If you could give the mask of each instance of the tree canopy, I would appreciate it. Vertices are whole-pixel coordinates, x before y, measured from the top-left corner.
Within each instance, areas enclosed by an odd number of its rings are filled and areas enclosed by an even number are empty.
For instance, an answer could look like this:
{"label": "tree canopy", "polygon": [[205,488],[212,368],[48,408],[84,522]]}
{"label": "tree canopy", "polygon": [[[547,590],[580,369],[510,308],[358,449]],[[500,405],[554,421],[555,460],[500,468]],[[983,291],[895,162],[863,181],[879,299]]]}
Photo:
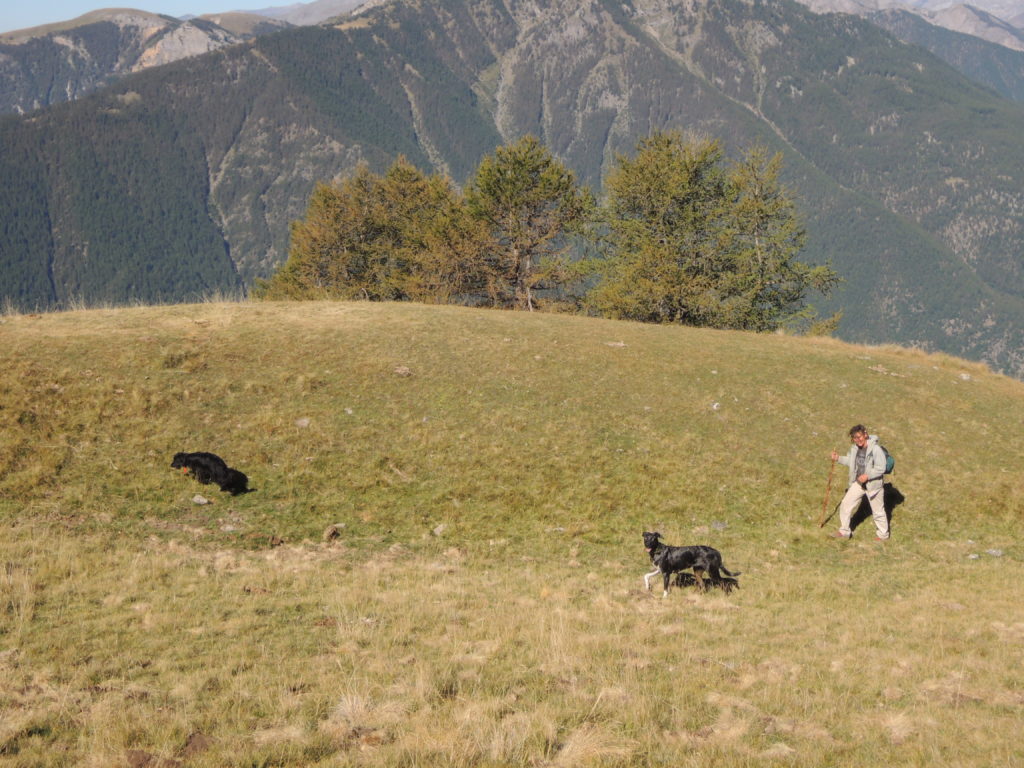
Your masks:
{"label": "tree canopy", "polygon": [[780,184],[781,155],[770,156],[761,146],[748,150],[739,161],[726,165],[720,144],[716,140],[689,137],[673,132],[655,134],[640,141],[634,158],[620,156],[606,183],[608,196],[603,215],[605,230],[601,257],[594,268],[601,277],[586,298],[588,306],[601,315],[618,318],[761,331],[775,330],[786,323],[814,313],[803,304],[810,289],[828,293],[839,278],[829,266],[812,267],[796,260],[806,236],[791,194]]}
{"label": "tree canopy", "polygon": [[470,217],[448,178],[437,176],[426,176],[401,156],[382,177],[372,173],[365,165],[339,185],[318,184],[312,196],[304,219],[292,223],[289,259],[271,279],[259,285],[258,294],[264,298],[330,298],[385,300],[408,300],[447,303],[463,294],[481,290],[488,282],[483,258],[488,244],[486,230]]}
{"label": "tree canopy", "polygon": [[492,265],[496,294],[501,304],[519,309],[534,310],[536,290],[563,285],[568,279],[565,258],[571,246],[570,235],[580,230],[593,206],[593,200],[588,190],[579,188],[573,174],[544,147],[536,137],[526,136],[514,144],[497,148],[495,152],[482,160],[467,189],[467,205],[471,215],[486,224],[493,238]]}
{"label": "tree canopy", "polygon": [[[620,154],[605,183],[605,203],[598,209],[591,194],[535,137],[527,136],[484,157],[462,195],[446,176],[426,175],[401,156],[382,176],[364,166],[340,184],[319,184],[303,219],[292,223],[289,258],[277,274],[257,288],[263,298],[325,298],[473,303],[531,311],[587,273],[591,278],[582,307],[605,317],[761,331],[812,323],[816,313],[804,302],[811,290],[828,294],[839,280],[830,266],[810,266],[797,259],[807,237],[792,194],[780,183],[781,157],[757,146],[728,162],[719,141],[667,132],[641,139],[632,158]],[[838,317],[811,326],[819,332],[834,330]],[[582,259],[580,244],[594,245],[597,255]]]}

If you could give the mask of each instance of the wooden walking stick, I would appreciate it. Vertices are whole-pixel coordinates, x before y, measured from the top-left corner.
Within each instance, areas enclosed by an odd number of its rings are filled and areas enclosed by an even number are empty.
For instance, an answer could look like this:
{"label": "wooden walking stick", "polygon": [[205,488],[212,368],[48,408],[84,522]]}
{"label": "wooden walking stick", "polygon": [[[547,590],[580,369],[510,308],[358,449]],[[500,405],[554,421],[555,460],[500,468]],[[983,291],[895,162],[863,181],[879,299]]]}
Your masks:
{"label": "wooden walking stick", "polygon": [[823,527],[826,521],[825,513],[830,495],[833,475],[836,462],[833,458],[831,465],[828,480],[825,498],[824,497],[821,513],[819,517],[819,528]]}

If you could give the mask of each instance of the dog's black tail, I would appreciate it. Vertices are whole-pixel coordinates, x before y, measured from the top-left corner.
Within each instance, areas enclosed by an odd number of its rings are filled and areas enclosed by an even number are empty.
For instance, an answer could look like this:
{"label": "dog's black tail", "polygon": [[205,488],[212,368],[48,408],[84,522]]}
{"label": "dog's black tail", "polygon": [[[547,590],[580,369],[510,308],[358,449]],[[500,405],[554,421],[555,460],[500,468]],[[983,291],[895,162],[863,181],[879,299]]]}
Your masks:
{"label": "dog's black tail", "polygon": [[742,574],[739,571],[735,572],[730,572],[723,564],[719,569],[727,576],[733,578],[737,577]]}

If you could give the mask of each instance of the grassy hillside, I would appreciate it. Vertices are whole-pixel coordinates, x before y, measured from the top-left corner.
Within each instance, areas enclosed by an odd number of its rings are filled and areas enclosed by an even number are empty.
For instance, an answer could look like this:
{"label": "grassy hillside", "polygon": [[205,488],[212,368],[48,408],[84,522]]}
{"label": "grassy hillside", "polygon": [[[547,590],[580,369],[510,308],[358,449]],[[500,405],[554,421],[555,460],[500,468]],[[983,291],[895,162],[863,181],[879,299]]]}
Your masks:
{"label": "grassy hillside", "polygon": [[[1018,587],[1022,577],[1024,384],[950,357],[816,340],[407,304],[270,303],[179,306],[0,317],[0,563],[0,765],[103,765],[599,765],[1012,765],[1024,758],[1019,741],[1024,683]],[[846,543],[817,527],[829,471],[828,452],[858,420],[880,433],[897,460],[893,540],[879,545],[868,522]],[[743,585],[733,595],[644,592],[641,577],[649,569],[639,533],[653,527],[671,543],[707,543],[720,549]],[[212,450],[248,474],[257,492],[232,498],[174,472],[169,460],[177,450]],[[845,476],[837,469],[829,507],[838,501]]]}

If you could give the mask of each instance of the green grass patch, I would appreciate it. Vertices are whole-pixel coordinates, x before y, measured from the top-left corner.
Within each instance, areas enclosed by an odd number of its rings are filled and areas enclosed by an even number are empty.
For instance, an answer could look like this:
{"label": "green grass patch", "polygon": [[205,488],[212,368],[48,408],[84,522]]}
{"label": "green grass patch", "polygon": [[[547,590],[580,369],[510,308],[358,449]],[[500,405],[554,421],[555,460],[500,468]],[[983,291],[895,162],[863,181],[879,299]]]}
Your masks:
{"label": "green grass patch", "polygon": [[[8,316],[0,319],[0,523],[0,764],[18,766],[172,764],[204,766],[487,765],[1013,765],[1024,757],[1018,742],[1024,691],[1019,593],[1024,496],[1019,483],[1024,385],[962,360],[896,348],[856,347],[833,341],[639,325],[575,317],[397,304],[241,303]],[[905,499],[894,511],[892,541],[876,544],[868,521],[851,542],[832,542],[818,526],[832,449],[859,420],[880,434],[899,462],[893,482]],[[733,595],[644,592],[640,531],[657,527],[670,543],[706,543],[718,547],[743,584]],[[232,498],[170,469],[174,451],[212,450],[248,474],[257,492]],[[829,507],[837,502],[846,476],[838,468]]]}

